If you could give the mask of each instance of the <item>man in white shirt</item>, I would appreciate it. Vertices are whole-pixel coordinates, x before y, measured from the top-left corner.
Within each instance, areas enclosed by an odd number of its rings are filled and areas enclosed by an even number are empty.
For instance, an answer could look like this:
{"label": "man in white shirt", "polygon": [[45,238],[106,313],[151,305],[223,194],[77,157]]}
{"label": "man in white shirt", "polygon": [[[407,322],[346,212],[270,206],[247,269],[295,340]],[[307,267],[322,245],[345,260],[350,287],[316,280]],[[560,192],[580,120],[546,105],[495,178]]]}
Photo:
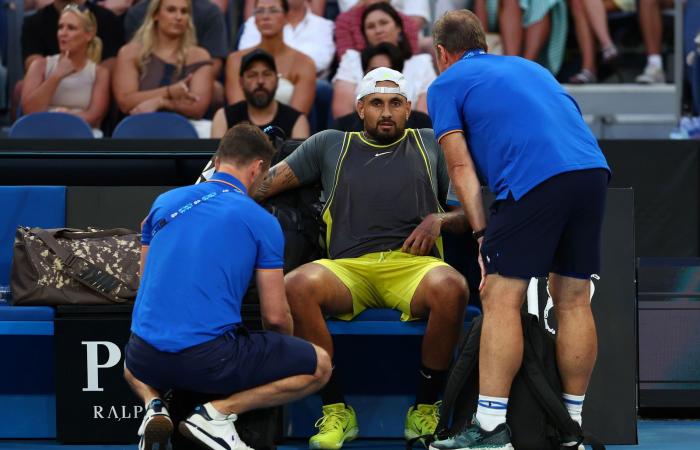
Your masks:
{"label": "man in white shirt", "polygon": [[[316,65],[317,76],[321,77],[326,75],[334,56],[335,48],[333,36],[334,28],[334,23],[313,13],[307,5],[306,0],[288,0],[289,10],[287,17],[288,22],[284,29],[284,40],[287,45],[310,56]],[[243,32],[238,45],[239,49],[254,47],[260,43],[261,37],[254,20],[254,15],[245,21]]]}

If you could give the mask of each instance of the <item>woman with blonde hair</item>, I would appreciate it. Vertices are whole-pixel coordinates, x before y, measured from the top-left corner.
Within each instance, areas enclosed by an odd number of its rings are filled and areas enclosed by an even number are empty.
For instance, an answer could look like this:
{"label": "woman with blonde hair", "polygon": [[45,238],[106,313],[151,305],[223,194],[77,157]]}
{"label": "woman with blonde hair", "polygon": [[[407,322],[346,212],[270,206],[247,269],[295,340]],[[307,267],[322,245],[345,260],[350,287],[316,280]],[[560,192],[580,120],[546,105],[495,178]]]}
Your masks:
{"label": "woman with blonde hair", "polygon": [[86,8],[75,4],[67,4],[60,14],[57,34],[60,53],[52,56],[36,58],[31,64],[24,80],[22,91],[22,109],[25,114],[46,111],[64,112],[76,115],[82,118],[93,128],[98,128],[107,111],[109,103],[109,71],[98,65],[101,59],[102,45],[100,38],[96,36],[97,28],[95,16]]}
{"label": "woman with blonde hair", "polygon": [[114,96],[121,111],[127,114],[136,114],[163,110],[176,112],[189,118],[200,119],[208,109],[211,100],[213,84],[210,55],[205,49],[196,45],[196,36],[191,14],[191,0],[151,0],[143,23],[131,41],[119,50],[113,83]]}

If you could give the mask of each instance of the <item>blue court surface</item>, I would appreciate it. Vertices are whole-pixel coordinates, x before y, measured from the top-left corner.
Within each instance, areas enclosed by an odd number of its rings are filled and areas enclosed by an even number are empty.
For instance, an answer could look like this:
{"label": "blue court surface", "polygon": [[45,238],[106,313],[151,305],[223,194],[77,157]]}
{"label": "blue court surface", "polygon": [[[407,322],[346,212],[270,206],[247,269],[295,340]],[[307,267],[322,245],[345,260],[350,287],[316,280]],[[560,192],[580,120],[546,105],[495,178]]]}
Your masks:
{"label": "blue court surface", "polygon": [[[606,446],[611,450],[685,450],[700,449],[700,421],[694,420],[641,420],[638,427],[639,445]],[[62,445],[54,441],[26,440],[0,440],[0,450],[27,450],[31,449],[48,450],[136,450],[137,445]],[[395,440],[358,440],[347,444],[342,448],[358,450],[401,450],[405,449],[403,441]],[[279,450],[304,450],[308,448],[305,442],[296,441],[278,447]]]}

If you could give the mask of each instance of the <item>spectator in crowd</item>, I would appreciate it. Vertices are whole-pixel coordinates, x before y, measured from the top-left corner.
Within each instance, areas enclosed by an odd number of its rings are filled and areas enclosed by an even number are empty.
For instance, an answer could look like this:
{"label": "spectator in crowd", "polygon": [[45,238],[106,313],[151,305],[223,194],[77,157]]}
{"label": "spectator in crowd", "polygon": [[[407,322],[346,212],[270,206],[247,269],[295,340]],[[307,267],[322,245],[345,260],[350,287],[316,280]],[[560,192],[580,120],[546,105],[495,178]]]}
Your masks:
{"label": "spectator in crowd", "polygon": [[[360,0],[354,7],[338,16],[335,21],[335,31],[336,53],[339,60],[343,57],[346,51],[350,49],[361,51],[367,44],[363,31],[362,25],[365,8],[377,2],[388,2],[388,0]],[[411,17],[399,12],[401,26],[405,33],[411,53],[417,53],[419,48],[418,35],[420,30],[418,25]]]}
{"label": "spectator in crowd", "polygon": [[216,113],[213,120],[211,138],[221,138],[229,128],[240,122],[249,122],[263,129],[269,126],[276,126],[283,130],[286,137],[297,139],[306,139],[309,135],[309,123],[306,117],[298,111],[274,99],[278,84],[278,77],[274,57],[260,48],[248,53],[242,58],[239,75],[239,80],[245,99],[237,103],[220,108]]}
{"label": "spectator in crowd", "polygon": [[[391,4],[398,10],[410,17],[414,20],[419,30],[421,29],[431,22],[431,6],[429,0],[391,0]],[[363,0],[338,0],[338,4],[340,12],[343,13],[350,10],[359,4],[363,3]],[[365,2],[366,4],[370,4],[372,2]]]}
{"label": "spectator in crowd", "polygon": [[[220,10],[209,0],[191,0],[191,9],[190,13],[194,26],[197,44],[207,50],[212,59],[212,72],[215,79],[219,78],[224,60],[229,52],[226,28],[224,17]],[[130,40],[142,25],[146,16],[149,5],[149,0],[141,0],[126,12],[124,27],[126,38]]]}
{"label": "spectator in crowd", "polygon": [[674,4],[674,0],[639,0],[638,9],[638,16],[647,55],[647,62],[643,72],[635,78],[637,82],[643,84],[651,84],[666,83],[665,75],[661,53],[662,39],[662,31],[663,33],[661,12],[662,8],[671,8]]}
{"label": "spectator in crowd", "polygon": [[[392,44],[386,43],[381,43],[376,46],[365,47],[361,54],[362,64],[363,70],[365,75],[369,72],[380,67],[385,67],[390,68],[398,72],[402,72],[404,63],[404,59],[400,49]],[[364,125],[356,111],[347,115],[338,118],[332,128],[343,131],[363,131]],[[411,110],[406,125],[409,128],[419,129],[422,128],[432,128],[432,122],[427,114],[416,110]]]}
{"label": "spectator in crowd", "polygon": [[554,73],[558,72],[562,64],[568,30],[568,13],[564,0],[440,0],[439,11],[444,14],[452,4],[456,8],[471,7],[482,23],[485,30],[500,31],[503,54],[523,56],[528,59],[537,60]]}
{"label": "spectator in crowd", "polygon": [[67,4],[59,15],[57,36],[60,53],[46,57],[41,56],[33,59],[22,86],[22,107],[25,114],[46,111],[63,112],[79,116],[95,129],[99,127],[107,111],[109,103],[109,70],[98,65],[101,57],[102,43],[97,34],[97,22],[95,16],[85,6],[74,4]]}
{"label": "spectator in crowd", "polygon": [[[418,111],[427,112],[426,94],[428,86],[436,77],[431,56],[427,54],[412,55],[403,27],[403,23],[397,11],[388,2],[378,2],[364,8],[361,22],[363,35],[368,45],[373,46],[386,42],[393,44],[401,49],[404,60],[403,72],[406,76],[409,100],[412,104],[412,108]],[[364,74],[360,53],[356,50],[351,49],[345,52],[333,81],[333,89],[332,112],[334,119],[354,112],[355,108],[357,91]]]}
{"label": "spectator in crowd", "polygon": [[101,6],[113,12],[117,16],[123,19],[124,15],[133,4],[135,0],[100,0],[96,2]]}
{"label": "spectator in crowd", "polygon": [[[326,10],[326,0],[307,0],[312,13],[318,16],[324,17]],[[256,0],[245,0],[244,9],[244,16],[246,20],[252,16],[255,5]]]}
{"label": "spectator in crowd", "polygon": [[[251,410],[283,404],[313,393],[325,384],[331,371],[329,356],[320,348],[293,336],[293,323],[285,293],[283,275],[284,238],[278,221],[248,197],[267,171],[275,151],[264,133],[254,126],[239,123],[225,134],[216,153],[215,172],[209,181],[172,190],[157,198],[142,226],[141,282],[133,313],[132,334],[125,350],[124,376],[132,389],[147,406],[139,432],[141,449],[165,448],[174,426],[161,396],[170,388],[219,395],[219,399],[197,406],[179,426],[183,434],[200,445],[215,450],[252,450],[239,438],[235,425],[238,415]],[[249,333],[241,322],[241,303],[254,273],[259,294],[264,332]],[[186,214],[170,215],[185,205],[194,205]]]}
{"label": "spectator in crowd", "polygon": [[[442,230],[464,231],[464,215],[460,212],[443,213],[449,181],[444,162],[431,129],[405,129],[410,109],[406,80],[402,74],[387,68],[378,68],[364,76],[357,100],[358,113],[364,122],[363,133],[345,133],[335,130],[322,131],[309,138],[287,158],[272,168],[255,197],[264,198],[301,185],[321,181],[323,198],[327,200],[323,216],[328,228],[326,241],[329,257],[306,264],[287,274],[284,283],[294,319],[295,334],[323,347],[332,357],[333,343],[325,321],[326,314],[349,321],[367,308],[392,308],[402,312],[402,320],[428,318],[421,356],[422,364],[416,401],[408,410],[404,432],[406,439],[434,433],[439,415],[437,401],[443,386],[456,341],[461,330],[468,293],[465,279],[441,259],[440,235]],[[310,448],[337,449],[357,436],[358,428],[354,410],[345,402],[337,368],[321,393],[323,417],[316,422],[319,432],[310,439]]]}
{"label": "spectator in crowd", "polygon": [[[335,46],[333,38],[334,23],[313,13],[305,0],[288,0],[289,10],[287,14],[287,23],[283,29],[283,38],[286,45],[311,57],[315,63],[317,76],[327,75],[335,53]],[[255,17],[251,16],[245,22],[242,34],[237,48],[242,49],[252,48],[260,44],[261,36],[255,22]]]}
{"label": "spectator in crowd", "polygon": [[25,18],[22,28],[22,35],[21,40],[25,71],[29,68],[34,59],[60,53],[57,36],[59,17],[59,13],[69,4],[85,5],[96,18],[98,36],[102,42],[102,60],[100,64],[112,71],[115,61],[115,57],[120,48],[124,43],[124,35],[118,18],[110,11],[94,3],[83,0],[54,0],[52,3],[40,9],[36,13]]}
{"label": "spectator in crowd", "polygon": [[600,44],[601,48],[601,58],[603,63],[610,63],[618,57],[618,51],[610,36],[607,20],[607,12],[603,0],[569,0],[578,44],[581,51],[582,63],[580,72],[570,77],[569,82],[575,84],[582,84],[593,83],[597,81],[597,69],[595,49],[594,33]]}
{"label": "spectator in crowd", "polygon": [[243,56],[256,48],[261,48],[274,56],[276,66],[279,70],[278,84],[275,99],[308,116],[314,102],[316,83],[316,67],[314,62],[310,57],[286,44],[283,37],[283,31],[287,22],[286,17],[289,10],[287,0],[257,0],[254,13],[256,25],[262,36],[262,40],[259,45],[253,48],[240,50],[230,55],[227,60],[226,75],[226,98],[229,104],[236,103],[244,99],[244,95],[239,78],[239,69]]}
{"label": "spectator in crowd", "polygon": [[119,51],[113,84],[114,96],[121,111],[126,114],[137,114],[163,110],[172,111],[194,119],[200,119],[205,113],[211,102],[213,81],[210,54],[203,48],[195,45],[196,41],[189,0],[151,0],[143,23],[132,40]]}
{"label": "spectator in crowd", "polygon": [[[505,55],[518,55],[537,62],[545,46],[560,45],[555,57],[556,61],[546,61],[542,63],[554,73],[558,72],[562,61],[566,38],[568,21],[568,17],[564,0],[501,0],[498,15],[499,27]],[[552,58],[551,54],[546,57]]]}
{"label": "spectator in crowd", "polygon": [[435,0],[435,17],[438,19],[447,12],[459,9],[471,9],[480,20],[485,29],[487,29],[488,22],[488,18],[486,0]]}

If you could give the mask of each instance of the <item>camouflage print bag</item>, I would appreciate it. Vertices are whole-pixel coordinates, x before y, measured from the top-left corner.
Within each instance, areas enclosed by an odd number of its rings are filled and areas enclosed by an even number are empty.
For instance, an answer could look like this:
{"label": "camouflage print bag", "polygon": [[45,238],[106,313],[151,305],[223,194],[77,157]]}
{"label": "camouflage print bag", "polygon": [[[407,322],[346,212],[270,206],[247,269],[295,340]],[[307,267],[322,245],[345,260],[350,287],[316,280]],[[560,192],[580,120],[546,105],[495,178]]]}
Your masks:
{"label": "camouflage print bag", "polygon": [[15,240],[11,277],[12,303],[16,305],[57,305],[74,304],[89,305],[123,303],[133,303],[139,284],[140,235],[134,231],[122,229],[99,230],[49,229],[18,227]]}

